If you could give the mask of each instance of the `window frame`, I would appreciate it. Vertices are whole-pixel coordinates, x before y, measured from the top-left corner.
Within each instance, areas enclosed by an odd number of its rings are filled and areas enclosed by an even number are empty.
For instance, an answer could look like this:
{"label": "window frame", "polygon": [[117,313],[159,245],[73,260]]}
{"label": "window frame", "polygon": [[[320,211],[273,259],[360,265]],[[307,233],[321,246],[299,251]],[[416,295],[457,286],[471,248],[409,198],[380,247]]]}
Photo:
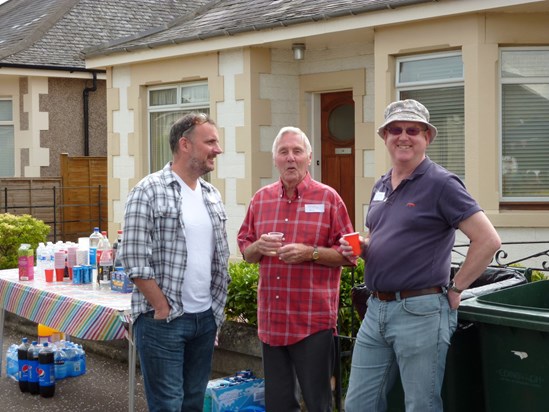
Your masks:
{"label": "window frame", "polygon": [[[153,168],[153,151],[151,116],[152,113],[170,113],[181,112],[181,115],[194,111],[200,111],[209,114],[211,105],[209,89],[207,80],[196,81],[161,85],[147,87],[147,127],[148,149],[148,168],[150,173]],[[187,87],[204,86],[208,93],[207,100],[194,103],[181,103],[183,91]],[[163,105],[151,105],[151,92],[171,89],[176,89],[176,103]],[[155,169],[161,169],[166,163],[154,166]],[[164,136],[167,140],[169,136]]]}
{"label": "window frame", "polygon": [[545,196],[526,196],[518,197],[504,196],[504,123],[504,85],[519,84],[544,84],[549,86],[549,75],[545,76],[535,76],[529,77],[525,76],[519,77],[504,77],[503,74],[503,54],[506,52],[519,52],[534,51],[538,52],[543,51],[549,53],[549,46],[526,46],[524,47],[516,46],[510,47],[499,47],[499,68],[498,72],[499,78],[499,117],[498,121],[499,125],[498,142],[499,148],[498,158],[499,180],[499,200],[501,209],[527,210],[546,209],[549,202],[549,195]]}
{"label": "window frame", "polygon": [[[456,88],[458,87],[462,88],[464,96],[465,88],[463,54],[461,50],[452,50],[450,51],[436,52],[403,56],[399,56],[395,58],[395,79],[396,99],[400,101],[403,92],[412,92],[416,90],[430,90]],[[422,81],[401,81],[400,77],[401,71],[401,66],[406,63],[420,61],[442,59],[440,58],[458,57],[462,63],[460,75],[441,79],[434,79]],[[464,131],[463,134],[463,165],[462,163],[463,176],[460,176],[464,181],[467,174],[466,168],[465,149],[466,144]],[[463,97],[463,122],[465,125],[465,97]],[[434,145],[437,145],[437,140],[435,140]]]}
{"label": "window frame", "polygon": [[[11,154],[12,162],[12,167],[11,174],[1,175],[0,173],[0,177],[4,177],[8,178],[11,177],[15,177],[15,132],[14,109],[14,102],[12,97],[0,97],[0,101],[7,101],[11,102],[11,120],[0,120],[0,126],[11,126],[12,130],[11,140],[12,148]],[[7,149],[4,147],[2,147],[1,151],[5,151]]]}

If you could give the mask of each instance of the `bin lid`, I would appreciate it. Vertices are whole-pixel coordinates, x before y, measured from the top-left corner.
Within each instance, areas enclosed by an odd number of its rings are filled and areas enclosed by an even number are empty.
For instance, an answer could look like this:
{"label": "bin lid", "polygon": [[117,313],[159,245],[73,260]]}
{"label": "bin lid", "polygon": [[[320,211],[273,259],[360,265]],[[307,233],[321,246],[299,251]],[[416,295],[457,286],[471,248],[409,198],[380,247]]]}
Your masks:
{"label": "bin lid", "polygon": [[549,303],[547,298],[549,291],[549,281],[540,281],[501,290],[485,295],[461,301],[458,311],[458,319],[475,322],[529,329],[545,332],[549,332]]}
{"label": "bin lid", "polygon": [[544,280],[505,289],[479,297],[479,302],[512,308],[521,308],[539,311],[549,312],[549,281]]}

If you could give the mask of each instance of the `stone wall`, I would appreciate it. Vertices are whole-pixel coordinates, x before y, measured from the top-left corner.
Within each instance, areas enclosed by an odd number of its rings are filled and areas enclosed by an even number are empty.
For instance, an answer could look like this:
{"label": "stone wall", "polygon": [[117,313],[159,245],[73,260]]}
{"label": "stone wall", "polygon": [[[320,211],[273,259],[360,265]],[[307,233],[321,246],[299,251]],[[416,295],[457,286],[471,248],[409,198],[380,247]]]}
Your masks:
{"label": "stone wall", "polygon": [[218,345],[215,350],[212,368],[212,376],[217,377],[233,375],[236,371],[249,369],[252,370],[257,377],[264,377],[263,372],[261,350],[261,344],[257,336],[257,328],[246,324],[226,320],[220,332]]}
{"label": "stone wall", "polygon": [[[242,323],[227,321],[223,325],[219,335],[218,344],[215,349],[212,368],[212,377],[214,378],[233,375],[236,371],[251,369],[257,377],[264,377],[261,358],[261,347],[256,328]],[[99,341],[86,340],[71,338],[74,342],[82,344],[85,350],[122,362],[128,363],[128,340]],[[37,324],[6,311],[5,316],[5,327],[16,331],[22,337],[26,336],[30,339],[37,339]]]}

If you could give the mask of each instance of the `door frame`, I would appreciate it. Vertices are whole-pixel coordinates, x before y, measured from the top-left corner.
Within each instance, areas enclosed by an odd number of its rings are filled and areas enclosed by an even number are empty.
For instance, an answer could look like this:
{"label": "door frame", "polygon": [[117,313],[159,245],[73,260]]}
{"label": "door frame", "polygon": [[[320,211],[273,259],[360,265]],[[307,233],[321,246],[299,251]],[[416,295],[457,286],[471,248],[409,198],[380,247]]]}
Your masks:
{"label": "door frame", "polygon": [[[300,75],[299,79],[301,100],[300,109],[300,124],[306,125],[307,134],[311,142],[313,158],[310,169],[311,176],[316,180],[322,181],[321,165],[317,165],[317,160],[321,160],[321,114],[320,95],[326,93],[351,90],[355,103],[355,170],[364,170],[363,146],[372,145],[374,136],[364,136],[364,129],[361,124],[365,123],[364,100],[366,93],[366,68],[343,70],[334,72]],[[355,179],[355,220],[353,224],[361,233],[364,223],[365,213],[369,200],[369,188],[364,187],[362,180]],[[371,122],[373,122],[374,106],[371,107],[372,117]]]}

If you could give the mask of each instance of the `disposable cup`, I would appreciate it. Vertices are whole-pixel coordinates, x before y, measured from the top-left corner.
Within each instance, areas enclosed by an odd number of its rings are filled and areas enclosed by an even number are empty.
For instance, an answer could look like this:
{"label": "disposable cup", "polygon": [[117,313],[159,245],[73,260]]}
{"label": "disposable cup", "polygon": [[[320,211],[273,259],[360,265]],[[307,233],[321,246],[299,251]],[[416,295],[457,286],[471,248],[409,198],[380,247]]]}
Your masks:
{"label": "disposable cup", "polygon": [[284,234],[281,232],[269,232],[268,234],[269,236],[278,238],[281,242],[282,241]]}
{"label": "disposable cup", "polygon": [[[281,242],[283,241],[284,234],[281,232],[269,232],[268,235],[273,238]],[[276,255],[278,251],[274,250],[270,253],[273,255]]]}
{"label": "disposable cup", "polygon": [[354,232],[352,233],[346,234],[342,237],[351,245],[353,249],[353,253],[357,256],[361,254],[361,246],[359,240],[359,234],[358,232]]}
{"label": "disposable cup", "polygon": [[64,279],[64,268],[56,268],[55,271],[56,277],[56,281],[58,282],[62,282]]}
{"label": "disposable cup", "polygon": [[53,282],[53,268],[47,268],[45,269],[44,270],[45,274],[45,278],[46,282]]}

